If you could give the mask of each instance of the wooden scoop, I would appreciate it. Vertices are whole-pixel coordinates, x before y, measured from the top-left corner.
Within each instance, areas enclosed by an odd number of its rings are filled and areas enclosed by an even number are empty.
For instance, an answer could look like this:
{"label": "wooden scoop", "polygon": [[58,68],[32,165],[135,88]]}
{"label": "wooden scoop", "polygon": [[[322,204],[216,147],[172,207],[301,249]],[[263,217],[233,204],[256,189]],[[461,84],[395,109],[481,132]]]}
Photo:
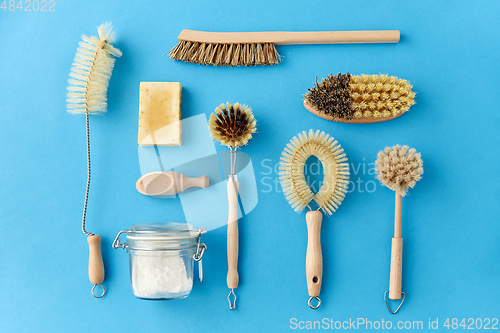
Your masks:
{"label": "wooden scoop", "polygon": [[174,195],[191,187],[197,187],[206,188],[209,184],[209,178],[203,175],[203,176],[196,178],[190,178],[178,173],[174,171],[159,171],[157,172],[153,172],[146,174],[139,178],[136,185],[137,190],[142,194],[150,196],[155,196]]}

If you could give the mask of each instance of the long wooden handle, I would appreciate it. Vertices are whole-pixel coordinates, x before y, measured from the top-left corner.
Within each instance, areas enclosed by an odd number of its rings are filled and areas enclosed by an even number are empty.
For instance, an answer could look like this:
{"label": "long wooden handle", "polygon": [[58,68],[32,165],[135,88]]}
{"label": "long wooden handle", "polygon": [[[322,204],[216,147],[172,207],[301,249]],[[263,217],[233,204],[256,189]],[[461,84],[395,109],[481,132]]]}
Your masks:
{"label": "long wooden handle", "polygon": [[322,214],[318,211],[310,211],[306,214],[306,218],[308,233],[308,240],[306,258],[306,273],[309,296],[316,297],[320,295],[322,280],[323,265],[321,245],[320,236],[322,220]]}
{"label": "long wooden handle", "polygon": [[237,269],[238,257],[238,227],[237,206],[238,198],[239,182],[228,180],[227,185],[229,209],[227,235],[227,251],[228,265],[227,284],[228,288],[237,288],[239,283],[239,277]]}
{"label": "long wooden handle", "polygon": [[103,262],[100,247],[101,237],[97,235],[89,235],[87,239],[89,246],[89,260],[88,271],[90,282],[95,285],[96,284],[101,284],[104,280],[104,275],[105,275]]}
{"label": "long wooden handle", "polygon": [[395,300],[401,299],[402,275],[402,256],[403,238],[392,238],[391,259],[390,275],[389,298]]}
{"label": "long wooden handle", "polygon": [[204,43],[230,44],[249,43],[272,43],[278,45],[307,44],[340,44],[363,43],[398,43],[400,39],[400,31],[396,30],[382,31],[329,31],[307,32],[208,32],[189,30],[184,29],[178,37],[178,41],[188,41]]}
{"label": "long wooden handle", "polygon": [[402,252],[403,240],[401,237],[402,204],[402,197],[396,190],[395,199],[395,217],[394,238],[392,239],[391,256],[390,277],[389,298],[395,300],[401,299],[402,277]]}

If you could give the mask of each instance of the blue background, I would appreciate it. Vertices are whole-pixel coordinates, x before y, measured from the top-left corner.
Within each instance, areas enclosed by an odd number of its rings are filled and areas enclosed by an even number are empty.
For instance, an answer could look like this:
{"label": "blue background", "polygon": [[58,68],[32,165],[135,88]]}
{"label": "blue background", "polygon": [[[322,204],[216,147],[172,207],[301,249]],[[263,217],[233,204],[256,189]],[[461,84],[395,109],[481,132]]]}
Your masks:
{"label": "blue background", "polygon": [[[500,4],[496,1],[279,1],[96,1],[55,1],[55,12],[0,11],[0,129],[1,149],[0,229],[2,233],[0,257],[0,332],[79,332],[120,330],[157,332],[178,331],[289,331],[291,318],[304,321],[330,318],[343,321],[351,319],[421,321],[427,329],[429,318],[439,318],[440,328],[447,318],[500,318],[500,293],[499,154],[498,135],[500,119],[497,100],[499,67]],[[258,132],[244,151],[252,157],[259,189],[259,205],[240,221],[240,246],[238,310],[229,311],[227,302],[225,229],[206,234],[205,283],[196,281],[191,296],[181,301],[147,301],[134,298],[129,289],[128,254],[110,248],[115,235],[132,224],[151,221],[184,221],[180,200],[159,200],[140,195],[134,185],[140,174],[137,147],[139,81],[180,81],[183,86],[182,117],[211,112],[219,103],[230,101],[250,104],[258,121]],[[308,308],[304,265],[306,242],[305,214],[294,213],[278,189],[268,190],[277,175],[268,169],[277,163],[283,147],[297,132],[311,128],[324,130],[340,141],[351,163],[351,179],[362,186],[348,194],[338,212],[324,219],[322,234],[324,260],[323,305],[316,312]],[[176,37],[183,28],[212,31],[335,30],[400,29],[402,36],[400,44],[374,45],[278,46],[284,61],[279,66],[250,68],[216,68],[181,63],[161,56],[176,44]],[[115,44],[124,54],[117,61],[108,91],[109,113],[91,118],[92,160],[93,174],[88,213],[88,229],[102,235],[108,294],[100,301],[91,297],[87,271],[88,247],[80,225],[86,174],[84,117],[67,114],[65,98],[68,75],[81,34],[95,35],[97,25],[111,20],[118,35]],[[404,116],[390,122],[360,126],[327,122],[304,110],[301,97],[317,79],[339,72],[357,74],[386,73],[410,80],[417,94],[415,106]],[[378,151],[393,144],[408,144],[422,153],[425,174],[403,203],[403,234],[404,242],[403,289],[408,297],[398,316],[389,315],[382,296],[388,287],[391,237],[393,232],[394,193],[378,184],[373,191],[375,176],[369,171]]]}

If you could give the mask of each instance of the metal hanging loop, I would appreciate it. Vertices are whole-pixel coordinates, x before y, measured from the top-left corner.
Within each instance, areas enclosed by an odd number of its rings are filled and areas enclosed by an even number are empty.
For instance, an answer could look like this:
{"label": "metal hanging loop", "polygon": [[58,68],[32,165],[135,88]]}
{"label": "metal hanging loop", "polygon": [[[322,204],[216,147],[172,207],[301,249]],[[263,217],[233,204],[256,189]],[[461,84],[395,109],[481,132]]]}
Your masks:
{"label": "metal hanging loop", "polygon": [[[318,296],[311,296],[308,301],[308,305],[309,305],[311,309],[316,309],[320,307],[321,303],[321,301]],[[317,304],[316,306],[313,306],[311,302],[314,299],[316,299],[318,303]]]}
{"label": "metal hanging loop", "polygon": [[385,302],[388,309],[390,313],[394,315],[395,314],[399,311],[404,302],[405,298],[405,293],[403,292],[400,293],[403,295],[401,302],[395,311],[393,312],[390,307],[387,300],[387,295],[389,292],[390,291],[386,291],[384,295]]}
{"label": "metal hanging loop", "polygon": [[[232,288],[227,298],[229,302],[229,307],[231,310],[236,308],[236,302],[237,298],[234,292],[234,289]],[[233,295],[234,299],[233,303],[232,301],[231,303],[231,295]]]}
{"label": "metal hanging loop", "polygon": [[[101,298],[105,295],[106,291],[104,287],[100,284],[95,284],[92,289],[91,291],[92,295],[96,298]],[[97,285],[99,285],[103,290],[102,294],[100,296],[95,294],[94,291]]]}
{"label": "metal hanging loop", "polygon": [[202,228],[199,233],[196,240],[197,244],[195,252],[193,255],[193,259],[198,262],[198,266],[199,278],[200,282],[203,282],[203,273],[202,258],[204,253],[207,248],[207,246],[203,243],[201,243],[200,238],[201,238],[201,234],[204,230],[204,228]]}

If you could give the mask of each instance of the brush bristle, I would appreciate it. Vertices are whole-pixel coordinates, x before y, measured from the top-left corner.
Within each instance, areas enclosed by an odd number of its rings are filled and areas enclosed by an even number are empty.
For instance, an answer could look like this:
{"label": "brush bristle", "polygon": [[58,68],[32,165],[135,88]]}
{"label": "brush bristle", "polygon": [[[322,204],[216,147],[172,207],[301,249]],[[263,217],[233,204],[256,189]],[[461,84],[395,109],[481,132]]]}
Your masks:
{"label": "brush bristle", "polygon": [[399,79],[395,76],[381,75],[364,75],[356,76],[348,74],[329,75],[328,78],[324,79],[314,87],[309,89],[309,93],[304,96],[306,100],[320,111],[331,116],[350,120],[354,118],[372,117],[379,118],[395,117],[409,110],[410,107],[415,104],[415,92],[411,91],[412,87],[406,80]]}
{"label": "brush bristle", "polygon": [[252,134],[256,132],[256,121],[253,116],[252,111],[248,106],[235,103],[234,105],[228,104],[222,104],[216,108],[214,113],[211,114],[209,121],[209,127],[212,138],[231,149],[236,149],[247,144],[252,137]]}
{"label": "brush bristle", "polygon": [[99,38],[82,35],[82,40],[79,45],[70,73],[68,81],[67,106],[67,111],[71,113],[77,113],[100,114],[105,113],[107,108],[107,99],[106,95],[110,77],[114,66],[115,58],[122,55],[121,51],[109,44],[113,39],[114,34],[110,23],[105,23],[98,28]]}
{"label": "brush bristle", "polygon": [[378,157],[376,161],[376,167],[377,177],[382,184],[404,196],[405,196],[409,188],[413,188],[417,181],[420,180],[423,173],[423,164],[420,153],[416,153],[415,149],[411,149],[407,146],[401,146],[397,145],[395,146],[386,148],[382,151],[378,153]]}
{"label": "brush bristle", "polygon": [[[308,133],[304,131],[300,133],[289,142],[282,153],[279,169],[279,178],[284,195],[292,207],[297,212],[301,212],[313,199],[323,212],[329,215],[336,211],[343,200],[347,190],[349,175],[349,168],[344,151],[335,139],[324,132],[309,130]],[[315,195],[310,189],[305,178],[304,169],[305,164],[308,158],[314,155],[322,162],[324,173],[324,178],[323,183],[319,191]]]}
{"label": "brush bristle", "polygon": [[280,63],[280,57],[273,43],[264,43],[222,44],[206,43],[186,41],[181,41],[168,53],[171,59],[197,64],[219,66],[230,66],[228,67],[241,66],[274,65]]}

